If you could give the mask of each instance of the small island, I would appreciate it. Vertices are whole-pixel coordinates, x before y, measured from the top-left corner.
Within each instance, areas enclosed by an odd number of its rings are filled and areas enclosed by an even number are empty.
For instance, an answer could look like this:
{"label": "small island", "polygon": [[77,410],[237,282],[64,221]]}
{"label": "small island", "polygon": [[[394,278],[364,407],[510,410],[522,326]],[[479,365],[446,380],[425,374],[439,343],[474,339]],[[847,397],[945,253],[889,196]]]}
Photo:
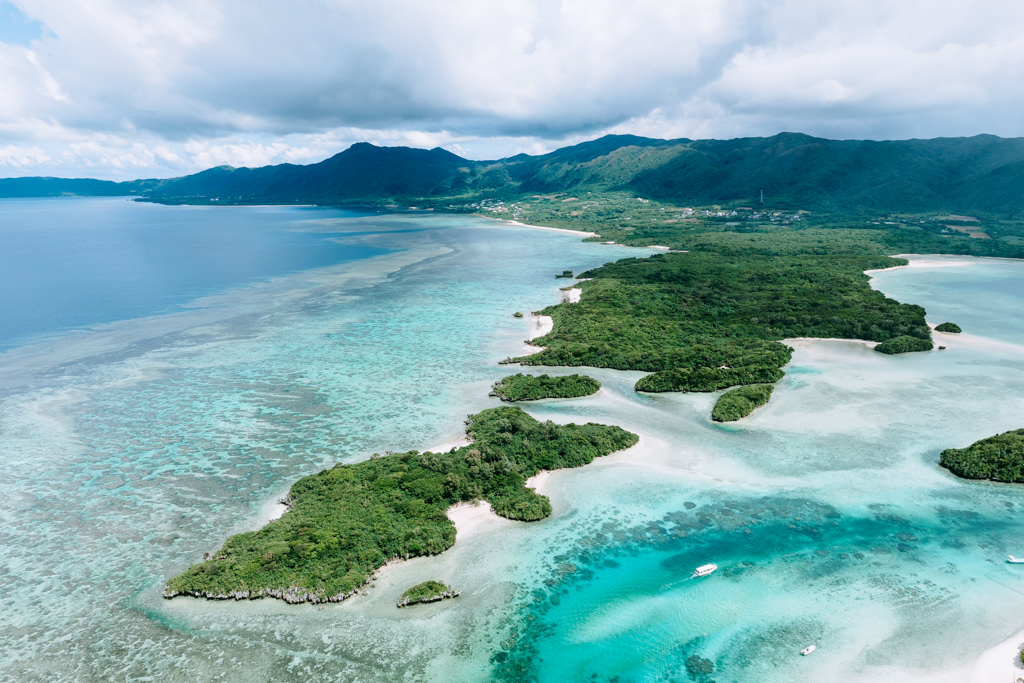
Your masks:
{"label": "small island", "polygon": [[434,580],[428,580],[405,590],[396,606],[400,608],[418,604],[429,603],[457,597],[461,594],[444,583]]}
{"label": "small island", "polygon": [[342,464],[296,481],[288,494],[289,510],[259,530],[232,536],[209,558],[168,581],[163,597],[184,595],[214,599],[254,599],[273,596],[290,603],[343,601],[366,583],[373,572],[391,560],[442,553],[454,544],[457,530],[445,512],[455,503],[488,500],[496,514],[513,520],[536,521],[551,514],[550,501],[524,485],[537,472],[586,465],[595,458],[636,445],[638,436],[619,427],[592,423],[559,425],[538,421],[516,407],[497,407],[470,416],[466,425],[472,444],[444,453],[410,451],[380,456],[352,464]]}
{"label": "small island", "polygon": [[979,479],[1010,483],[1024,483],[1024,429],[1018,429],[980,440],[965,449],[947,449],[941,452],[940,464],[958,477],[969,479]]}
{"label": "small island", "polygon": [[935,331],[947,333],[951,333],[958,334],[962,332],[961,327],[955,323],[951,322],[943,322],[935,327]]}
{"label": "small island", "polygon": [[901,335],[883,342],[875,346],[874,350],[881,353],[891,355],[924,351],[929,351],[933,349],[933,343],[930,339],[907,335]]}
{"label": "small island", "polygon": [[576,374],[565,376],[551,376],[544,374],[537,376],[520,373],[505,377],[493,385],[491,395],[496,396],[504,401],[511,402],[556,398],[574,398],[586,396],[596,393],[600,388],[600,383],[589,376]]}
{"label": "small island", "polygon": [[712,412],[712,420],[719,422],[726,422],[735,421],[747,416],[757,408],[767,403],[775,387],[770,384],[758,384],[738,387],[724,393],[717,401]]}

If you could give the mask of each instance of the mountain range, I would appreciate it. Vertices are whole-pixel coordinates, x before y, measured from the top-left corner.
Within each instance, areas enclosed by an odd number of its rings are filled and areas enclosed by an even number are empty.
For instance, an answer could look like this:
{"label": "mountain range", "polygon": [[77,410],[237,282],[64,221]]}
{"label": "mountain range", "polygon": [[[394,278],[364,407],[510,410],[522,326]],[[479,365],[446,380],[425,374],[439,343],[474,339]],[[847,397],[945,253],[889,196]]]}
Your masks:
{"label": "mountain range", "polygon": [[975,137],[893,141],[829,140],[796,133],[782,133],[771,137],[724,140],[655,139],[626,135],[611,135],[537,156],[523,154],[494,161],[472,161],[440,148],[426,150],[359,143],[319,163],[307,165],[282,164],[255,168],[216,167],[185,177],[114,182],[88,179],[24,178],[0,179],[0,197],[82,195],[130,195],[167,203],[282,203],[359,204],[469,202],[488,197],[507,198],[535,194],[623,191],[648,198],[693,205],[756,203],[762,199],[770,207],[824,211],[945,211],[1017,218],[1024,214],[1024,138]]}

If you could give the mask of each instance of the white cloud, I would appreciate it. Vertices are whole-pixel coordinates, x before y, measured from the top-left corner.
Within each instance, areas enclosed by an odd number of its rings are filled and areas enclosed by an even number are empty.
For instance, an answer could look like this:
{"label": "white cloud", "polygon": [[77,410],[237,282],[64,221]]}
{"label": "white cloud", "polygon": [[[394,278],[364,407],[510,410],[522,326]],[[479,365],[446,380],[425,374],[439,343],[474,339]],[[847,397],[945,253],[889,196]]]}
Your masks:
{"label": "white cloud", "polygon": [[23,168],[40,166],[49,162],[50,158],[40,147],[27,147],[12,145],[0,146],[0,167],[17,168]]}
{"label": "white cloud", "polygon": [[664,137],[728,137],[794,130],[838,137],[903,137],[992,133],[1022,136],[1024,123],[1017,117],[1024,91],[1024,3],[953,0],[829,0],[514,0],[423,2],[416,0],[292,0],[95,0],[86,4],[54,0],[17,0],[21,13],[44,27],[28,46],[0,44],[0,145],[44,151],[38,168],[78,176],[86,171],[120,177],[184,173],[219,164],[305,163],[327,157],[355,141],[449,148],[478,158],[541,150],[613,131]]}

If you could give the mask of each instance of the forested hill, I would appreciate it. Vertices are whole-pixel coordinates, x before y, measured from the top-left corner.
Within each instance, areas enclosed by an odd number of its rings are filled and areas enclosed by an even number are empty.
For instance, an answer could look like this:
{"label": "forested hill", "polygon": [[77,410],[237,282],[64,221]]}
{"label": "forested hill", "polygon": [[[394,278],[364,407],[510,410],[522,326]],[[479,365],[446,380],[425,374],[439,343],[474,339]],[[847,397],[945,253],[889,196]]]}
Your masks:
{"label": "forested hill", "polygon": [[472,201],[484,197],[509,198],[538,193],[623,191],[649,198],[695,205],[760,203],[762,189],[766,206],[817,211],[942,211],[1021,217],[1024,213],[1024,139],[989,136],[897,141],[826,140],[792,132],[769,137],[726,140],[661,140],[631,136],[608,136],[538,156],[520,155],[496,161],[471,161],[446,151],[376,146],[361,142],[324,161],[304,166],[287,164],[257,168],[219,167],[181,178],[116,182],[44,178],[0,179],[0,196],[107,195],[141,195],[156,201],[194,203],[407,203],[443,199]]}

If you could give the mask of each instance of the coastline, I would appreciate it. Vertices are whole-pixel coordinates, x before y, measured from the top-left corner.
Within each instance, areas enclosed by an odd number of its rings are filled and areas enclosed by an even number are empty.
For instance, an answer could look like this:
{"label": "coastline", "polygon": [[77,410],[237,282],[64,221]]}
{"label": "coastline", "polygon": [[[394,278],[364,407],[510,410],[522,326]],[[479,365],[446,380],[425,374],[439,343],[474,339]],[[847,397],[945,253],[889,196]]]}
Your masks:
{"label": "coastline", "polygon": [[877,346],[880,342],[861,339],[845,338],[838,338],[832,337],[828,338],[810,337],[798,337],[796,338],[788,338],[780,340],[781,343],[788,344],[793,343],[797,344],[819,342],[845,342],[861,344],[871,348]]}
{"label": "coastline", "polygon": [[542,495],[550,488],[550,477],[553,472],[546,470],[542,470],[525,481],[526,488],[533,489],[535,493]]}
{"label": "coastline", "polygon": [[478,534],[492,521],[505,519],[496,514],[489,502],[483,501],[457,503],[447,509],[446,514],[456,527],[456,542]]}
{"label": "coastline", "polygon": [[598,233],[563,228],[559,228],[529,224],[510,219],[505,219],[489,216],[481,216],[489,218],[514,226],[553,231],[564,233],[580,235],[584,237],[593,237],[598,235]]}
{"label": "coastline", "polygon": [[863,272],[870,277],[874,273],[883,272],[903,268],[946,268],[967,267],[975,264],[977,258],[999,258],[997,257],[970,257],[951,255],[947,258],[939,258],[946,256],[941,254],[893,254],[890,258],[903,258],[908,260],[908,264],[891,266],[884,268],[870,269]]}
{"label": "coastline", "polygon": [[971,671],[970,683],[989,683],[995,681],[1005,681],[1009,683],[1016,683],[1024,679],[1024,667],[1021,663],[1018,655],[1024,642],[1024,629],[982,653],[975,661]]}

